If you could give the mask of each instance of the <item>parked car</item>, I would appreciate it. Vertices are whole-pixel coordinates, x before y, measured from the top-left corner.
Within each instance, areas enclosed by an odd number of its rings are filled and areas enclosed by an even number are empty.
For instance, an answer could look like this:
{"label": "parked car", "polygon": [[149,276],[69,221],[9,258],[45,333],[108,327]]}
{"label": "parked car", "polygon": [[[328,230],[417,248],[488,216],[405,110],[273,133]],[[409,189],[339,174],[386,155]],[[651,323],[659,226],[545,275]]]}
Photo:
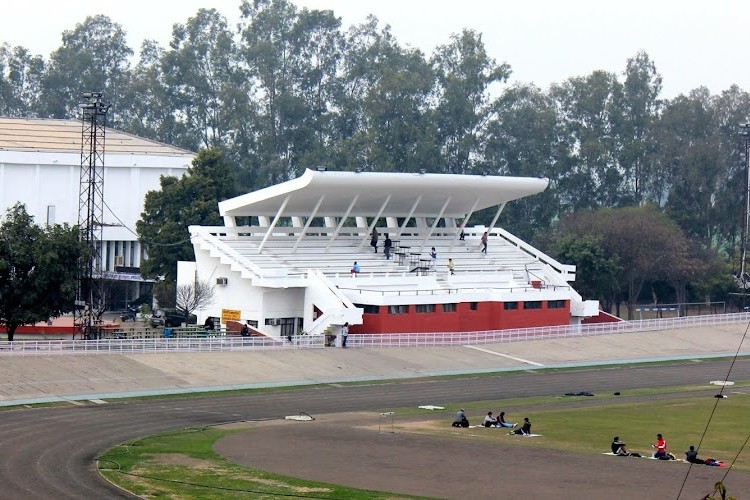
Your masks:
{"label": "parked car", "polygon": [[193,325],[197,324],[197,317],[193,314],[188,315],[187,320],[186,319],[183,311],[172,309],[156,309],[153,313],[150,321],[151,327],[178,327],[185,323],[188,325]]}

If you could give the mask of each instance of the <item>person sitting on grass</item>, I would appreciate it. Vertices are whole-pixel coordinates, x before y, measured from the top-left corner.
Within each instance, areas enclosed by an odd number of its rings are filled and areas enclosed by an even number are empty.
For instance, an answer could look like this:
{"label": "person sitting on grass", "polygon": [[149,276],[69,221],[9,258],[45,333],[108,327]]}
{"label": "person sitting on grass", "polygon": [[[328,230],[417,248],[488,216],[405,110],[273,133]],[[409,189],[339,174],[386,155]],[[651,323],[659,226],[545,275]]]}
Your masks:
{"label": "person sitting on grass", "polygon": [[623,443],[618,436],[615,436],[611,444],[611,449],[613,454],[620,456],[630,456],[626,449],[624,441]]}
{"label": "person sitting on grass", "polygon": [[495,418],[493,416],[492,411],[488,412],[483,422],[484,427],[493,427],[495,426],[497,422]]}
{"label": "person sitting on grass", "polygon": [[521,428],[510,432],[509,434],[512,435],[524,435],[526,436],[531,434],[531,423],[528,417],[524,417],[524,422]]}
{"label": "person sitting on grass", "polygon": [[657,436],[657,442],[651,446],[656,450],[653,455],[653,458],[664,460],[671,460],[670,455],[667,450],[667,446],[666,441],[660,433]]}
{"label": "person sitting on grass", "polygon": [[705,461],[697,458],[698,453],[695,449],[694,446],[691,445],[686,453],[686,460],[691,463],[697,464],[701,464],[701,465],[705,464]]}
{"label": "person sitting on grass", "polygon": [[504,417],[505,413],[504,411],[500,413],[498,417],[497,416],[496,425],[498,427],[512,428],[517,425],[516,423],[512,423],[506,422]]}
{"label": "person sitting on grass", "polygon": [[460,409],[457,413],[453,423],[452,424],[453,427],[469,427],[469,422],[465,414],[464,409]]}

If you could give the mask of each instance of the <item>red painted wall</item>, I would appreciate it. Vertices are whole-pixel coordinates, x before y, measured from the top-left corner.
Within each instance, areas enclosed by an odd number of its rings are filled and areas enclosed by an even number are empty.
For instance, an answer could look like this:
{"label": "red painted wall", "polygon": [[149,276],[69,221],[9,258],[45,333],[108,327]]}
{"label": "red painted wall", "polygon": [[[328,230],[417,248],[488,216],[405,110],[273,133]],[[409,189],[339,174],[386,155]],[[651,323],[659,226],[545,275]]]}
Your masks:
{"label": "red painted wall", "polygon": [[600,310],[598,315],[596,316],[584,318],[582,321],[583,324],[610,323],[608,322],[618,322],[625,321],[620,318],[609,313]]}
{"label": "red painted wall", "polygon": [[471,303],[457,303],[455,312],[443,312],[441,304],[436,304],[434,313],[416,313],[414,305],[409,305],[408,314],[388,314],[388,306],[381,306],[378,314],[363,314],[363,325],[351,325],[350,332],[354,334],[367,333],[412,333],[478,331],[560,325],[569,325],[570,311],[569,301],[565,301],[565,308],[547,309],[547,301],[542,301],[542,309],[523,310],[523,303],[519,301],[517,310],[505,310],[502,302],[481,302],[476,304],[476,310],[471,310]]}

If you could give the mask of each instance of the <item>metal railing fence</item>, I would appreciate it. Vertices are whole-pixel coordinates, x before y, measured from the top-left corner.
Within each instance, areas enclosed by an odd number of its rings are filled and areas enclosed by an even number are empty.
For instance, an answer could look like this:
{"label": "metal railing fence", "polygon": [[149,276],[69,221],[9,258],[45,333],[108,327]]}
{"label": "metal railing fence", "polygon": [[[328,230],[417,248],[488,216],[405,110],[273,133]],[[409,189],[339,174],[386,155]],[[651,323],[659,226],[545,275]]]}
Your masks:
{"label": "metal railing fence", "polygon": [[[492,331],[372,334],[349,334],[347,347],[419,347],[481,344],[629,333],[718,326],[750,322],[750,312],[684,317],[578,325],[569,325]],[[290,340],[265,337],[205,336],[166,338],[110,338],[98,340],[41,340],[19,341],[0,343],[0,356],[104,354],[120,354],[182,352],[210,352],[305,349],[325,348],[325,335],[294,335]]]}
{"label": "metal railing fence", "polygon": [[569,325],[486,331],[466,332],[406,333],[349,335],[347,345],[353,347],[398,347],[441,346],[498,343],[559,338],[589,336],[680,329],[750,322],[750,313],[726,314],[658,319],[609,323]]}
{"label": "metal railing fence", "polygon": [[286,339],[273,339],[266,337],[191,337],[165,338],[131,338],[121,339],[113,338],[97,340],[67,340],[19,341],[0,343],[0,356],[9,355],[15,356],[44,355],[50,356],[59,355],[115,354],[130,354],[180,352],[213,352],[305,349],[320,348],[324,347],[324,338],[320,336],[293,336],[291,342]]}

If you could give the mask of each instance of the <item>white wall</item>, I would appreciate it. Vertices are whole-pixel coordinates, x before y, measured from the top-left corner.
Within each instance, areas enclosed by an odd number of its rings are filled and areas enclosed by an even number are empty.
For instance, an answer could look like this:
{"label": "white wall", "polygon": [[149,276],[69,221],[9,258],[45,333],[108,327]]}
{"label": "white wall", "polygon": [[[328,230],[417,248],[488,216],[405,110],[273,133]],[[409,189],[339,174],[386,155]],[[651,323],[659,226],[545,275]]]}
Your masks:
{"label": "white wall", "polygon": [[[104,160],[103,190],[104,194],[103,221],[107,226],[103,228],[102,235],[106,247],[102,250],[103,270],[113,271],[115,267],[115,255],[124,256],[124,266],[140,266],[140,245],[136,242],[133,248],[129,243],[137,241],[135,226],[143,210],[145,196],[148,191],[160,189],[160,175],[182,176],[186,172],[192,159],[186,156],[171,156],[124,154],[106,154]],[[6,210],[19,202],[23,203],[38,225],[42,225],[48,222],[74,225],[78,223],[80,173],[80,155],[68,153],[28,152],[0,151],[0,209],[3,216]],[[49,206],[54,206],[54,220],[47,221]]]}

